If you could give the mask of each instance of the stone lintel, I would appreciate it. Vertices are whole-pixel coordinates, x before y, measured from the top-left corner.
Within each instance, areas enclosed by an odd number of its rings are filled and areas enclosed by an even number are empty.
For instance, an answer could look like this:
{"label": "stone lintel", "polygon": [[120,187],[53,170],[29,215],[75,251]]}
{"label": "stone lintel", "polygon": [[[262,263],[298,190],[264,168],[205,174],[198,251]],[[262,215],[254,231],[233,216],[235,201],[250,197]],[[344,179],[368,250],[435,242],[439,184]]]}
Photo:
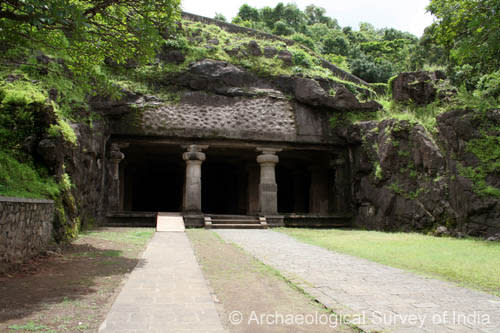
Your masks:
{"label": "stone lintel", "polygon": [[208,145],[201,145],[195,144],[192,144],[188,145],[181,145],[182,148],[187,149],[187,152],[202,152],[202,150],[206,149],[210,146]]}
{"label": "stone lintel", "polygon": [[256,151],[260,152],[264,155],[274,155],[277,153],[282,151],[284,149],[279,148],[267,147],[258,147],[257,146]]}

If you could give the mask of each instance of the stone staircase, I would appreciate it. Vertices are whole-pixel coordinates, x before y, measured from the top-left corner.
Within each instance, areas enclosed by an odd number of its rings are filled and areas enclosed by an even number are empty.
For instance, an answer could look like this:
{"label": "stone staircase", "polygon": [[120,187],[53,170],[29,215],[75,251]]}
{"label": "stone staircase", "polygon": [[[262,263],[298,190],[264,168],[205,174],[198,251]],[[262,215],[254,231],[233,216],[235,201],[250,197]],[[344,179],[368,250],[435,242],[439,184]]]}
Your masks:
{"label": "stone staircase", "polygon": [[267,225],[266,218],[257,216],[237,215],[205,215],[205,228],[208,229],[267,229]]}

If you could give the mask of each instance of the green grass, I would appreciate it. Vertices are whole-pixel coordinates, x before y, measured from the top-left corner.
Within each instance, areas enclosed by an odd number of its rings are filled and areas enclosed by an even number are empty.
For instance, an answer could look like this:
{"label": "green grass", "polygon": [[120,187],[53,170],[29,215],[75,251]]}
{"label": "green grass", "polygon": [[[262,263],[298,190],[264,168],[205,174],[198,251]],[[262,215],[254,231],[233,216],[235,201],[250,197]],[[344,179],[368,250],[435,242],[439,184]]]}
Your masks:
{"label": "green grass", "polygon": [[[80,237],[89,237],[112,241],[120,242],[130,244],[142,246],[146,244],[149,239],[153,236],[154,232],[154,228],[137,228],[124,231],[113,231],[105,230],[91,231],[87,231],[81,232]],[[107,256],[119,256],[115,253],[108,253]]]}
{"label": "green grass", "polygon": [[20,331],[27,332],[25,331],[32,332],[53,332],[50,328],[44,325],[41,325],[36,323],[32,321],[31,321],[26,324],[22,325],[17,325],[17,324],[9,326],[8,329],[14,331]]}
{"label": "green grass", "polygon": [[282,228],[278,230],[304,242],[332,250],[371,260],[383,264],[454,282],[461,285],[478,289],[500,296],[500,244],[476,239],[466,239],[440,238],[413,233],[388,233],[372,231],[342,230],[322,230]]}

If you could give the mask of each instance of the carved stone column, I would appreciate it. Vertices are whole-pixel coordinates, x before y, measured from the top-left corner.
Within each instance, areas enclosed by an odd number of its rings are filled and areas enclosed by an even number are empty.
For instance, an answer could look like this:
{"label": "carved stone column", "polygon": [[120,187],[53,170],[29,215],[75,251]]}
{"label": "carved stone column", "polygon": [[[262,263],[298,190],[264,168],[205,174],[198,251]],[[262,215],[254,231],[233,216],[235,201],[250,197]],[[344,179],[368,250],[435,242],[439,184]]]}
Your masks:
{"label": "carved stone column", "polygon": [[257,157],[257,161],[260,165],[259,203],[259,210],[262,215],[278,215],[277,187],[275,171],[275,166],[279,161],[279,157],[275,154],[281,151],[281,149],[265,148],[258,148],[256,149],[262,153]]}
{"label": "carved stone column", "polygon": [[311,177],[310,196],[309,194],[310,202],[309,207],[310,213],[324,215],[328,214],[328,174],[328,169],[315,166],[310,168],[311,173]]}
{"label": "carved stone column", "polygon": [[335,169],[335,185],[334,183],[335,191],[335,200],[334,211],[340,213],[349,211],[349,206],[350,186],[348,177],[348,173],[346,161],[342,158],[339,158],[331,162],[332,165]]}
{"label": "carved stone column", "polygon": [[201,166],[206,157],[206,155],[201,151],[209,147],[205,145],[191,145],[187,147],[187,152],[183,153],[183,158],[186,162],[186,173],[183,202],[183,212],[190,214],[201,214]]}
{"label": "carved stone column", "polygon": [[108,198],[108,211],[118,211],[121,209],[120,204],[120,197],[121,199],[120,190],[121,187],[120,182],[120,170],[119,166],[120,162],[125,158],[124,154],[120,150],[120,146],[116,143],[112,143],[110,149],[109,155],[109,159],[111,163],[110,178],[110,186]]}

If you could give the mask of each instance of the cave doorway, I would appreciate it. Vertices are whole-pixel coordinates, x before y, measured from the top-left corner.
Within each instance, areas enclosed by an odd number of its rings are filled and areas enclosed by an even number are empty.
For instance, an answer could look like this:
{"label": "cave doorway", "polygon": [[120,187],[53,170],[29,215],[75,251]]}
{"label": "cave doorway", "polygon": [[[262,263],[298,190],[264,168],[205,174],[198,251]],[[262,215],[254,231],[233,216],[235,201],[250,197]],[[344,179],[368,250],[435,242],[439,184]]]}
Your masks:
{"label": "cave doorway", "polygon": [[145,212],[182,212],[182,197],[185,174],[185,164],[182,158],[182,153],[175,151],[168,151],[156,152],[152,149],[132,149],[125,152],[126,156],[126,162],[123,169],[124,189],[123,187],[122,203],[124,211]]}
{"label": "cave doorway", "polygon": [[249,214],[249,167],[258,168],[258,165],[255,160],[256,153],[252,151],[241,150],[209,149],[206,153],[208,158],[202,163],[202,212],[206,214],[243,215]]}

